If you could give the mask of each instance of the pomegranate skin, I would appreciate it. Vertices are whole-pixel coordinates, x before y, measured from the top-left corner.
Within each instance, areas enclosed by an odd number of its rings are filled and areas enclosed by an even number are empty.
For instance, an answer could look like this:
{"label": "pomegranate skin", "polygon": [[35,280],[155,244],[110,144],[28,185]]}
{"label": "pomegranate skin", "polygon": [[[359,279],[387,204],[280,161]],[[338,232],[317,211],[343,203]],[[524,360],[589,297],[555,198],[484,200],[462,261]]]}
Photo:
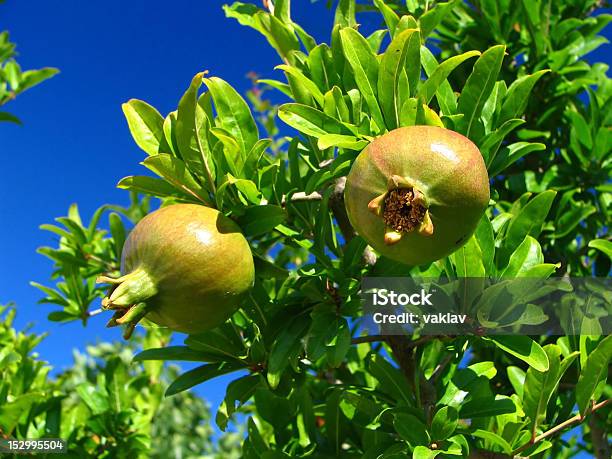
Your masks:
{"label": "pomegranate skin", "polygon": [[[345,190],[345,204],[349,219],[355,230],[375,249],[383,255],[402,263],[410,265],[425,264],[445,257],[465,244],[473,233],[489,201],[490,194],[488,174],[480,151],[469,139],[451,130],[433,126],[410,126],[396,129],[374,140],[358,155],[347,178]],[[414,188],[422,197],[427,213],[423,227],[406,232],[391,232],[380,214],[384,205],[384,197],[391,189]]]}
{"label": "pomegranate skin", "polygon": [[[141,299],[146,303],[146,318],[159,325],[185,333],[197,333],[213,328],[223,323],[239,308],[241,301],[254,283],[254,265],[250,248],[238,225],[215,209],[193,204],[177,204],[162,208],[148,215],[139,222],[127,238],[122,254],[122,270],[124,274],[144,272],[155,287],[153,296]],[[139,298],[133,298],[129,301],[138,302]]]}

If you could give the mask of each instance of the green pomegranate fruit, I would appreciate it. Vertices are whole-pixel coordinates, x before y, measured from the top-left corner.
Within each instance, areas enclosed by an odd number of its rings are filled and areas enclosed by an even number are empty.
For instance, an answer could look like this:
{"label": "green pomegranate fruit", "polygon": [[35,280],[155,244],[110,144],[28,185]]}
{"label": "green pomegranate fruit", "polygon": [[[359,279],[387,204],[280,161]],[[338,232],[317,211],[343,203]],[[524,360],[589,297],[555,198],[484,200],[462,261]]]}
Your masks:
{"label": "green pomegranate fruit", "polygon": [[382,254],[396,261],[410,265],[424,264],[443,258],[465,244],[474,231],[489,201],[489,183],[487,171],[480,151],[469,139],[453,131],[433,126],[410,126],[396,129],[374,140],[357,157],[347,178],[345,189],[345,203],[349,219],[353,227],[371,246]]}
{"label": "green pomegranate fruit", "polygon": [[127,324],[125,337],[129,338],[137,322],[144,317],[159,325],[185,333],[196,333],[216,327],[228,319],[238,308],[244,296],[252,286],[254,279],[254,264],[249,245],[236,223],[214,209],[194,204],[178,204],[162,208],[148,215],[139,222],[127,238],[122,254],[122,277],[115,279],[101,276],[98,281],[112,284],[111,290],[102,303],[104,308],[116,311],[108,326]]}

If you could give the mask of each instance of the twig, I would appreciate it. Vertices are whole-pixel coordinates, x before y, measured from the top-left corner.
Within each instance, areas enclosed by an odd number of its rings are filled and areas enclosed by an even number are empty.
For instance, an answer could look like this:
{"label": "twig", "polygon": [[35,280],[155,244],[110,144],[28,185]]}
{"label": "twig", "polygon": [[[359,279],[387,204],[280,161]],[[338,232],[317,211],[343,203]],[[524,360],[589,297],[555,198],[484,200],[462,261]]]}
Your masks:
{"label": "twig", "polygon": [[609,459],[612,455],[608,439],[606,430],[600,426],[601,417],[597,413],[593,413],[589,420],[589,424],[594,456],[598,459]]}
{"label": "twig", "polygon": [[344,192],[346,181],[346,177],[339,177],[334,186],[334,191],[330,198],[329,203],[331,209],[345,241],[347,244],[355,235],[354,230],[348,218],[344,202]]}
{"label": "twig", "polygon": [[[587,415],[583,416],[578,414],[543,433],[535,437],[533,440],[513,451],[512,456],[516,455],[535,444],[575,424],[581,423],[585,420]],[[599,403],[593,405],[590,414],[591,414],[611,403],[612,403],[612,397]]]}
{"label": "twig", "polygon": [[[317,201],[322,199],[322,195],[318,192],[314,192],[307,194],[304,192],[296,192],[290,196],[289,201],[292,202],[298,202]],[[281,202],[281,206],[285,206],[287,201],[287,197],[283,195]]]}

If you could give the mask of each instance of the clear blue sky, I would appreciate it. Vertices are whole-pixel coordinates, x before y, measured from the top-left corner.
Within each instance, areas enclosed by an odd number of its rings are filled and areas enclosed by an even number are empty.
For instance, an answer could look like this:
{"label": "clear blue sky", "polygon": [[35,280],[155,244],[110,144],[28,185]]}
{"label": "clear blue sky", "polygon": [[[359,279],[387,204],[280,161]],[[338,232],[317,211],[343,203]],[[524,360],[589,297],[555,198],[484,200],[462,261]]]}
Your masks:
{"label": "clear blue sky", "polygon": [[[38,349],[39,355],[58,369],[72,364],[72,348],[82,348],[98,339],[107,340],[120,339],[120,330],[103,328],[107,317],[96,317],[85,330],[79,323],[60,325],[47,322],[46,316],[53,306],[35,304],[41,294],[27,284],[31,279],[48,284],[51,262],[35,253],[36,247],[54,243],[49,234],[38,230],[38,226],[64,214],[71,203],[78,202],[85,219],[102,203],[128,204],[127,193],[114,187],[123,176],[144,172],[138,163],[145,155],[133,144],[119,105],[132,97],[146,100],[164,114],[176,108],[179,99],[194,74],[205,69],[225,79],[243,93],[250,85],[246,73],[254,71],[266,77],[282,78],[281,72],[272,70],[280,59],[258,33],[224,17],[220,0],[193,1],[177,0],[171,2],[135,0],[94,2],[66,0],[60,2],[7,0],[0,8],[1,28],[10,29],[12,40],[18,43],[19,61],[25,69],[47,66],[58,67],[62,73],[20,97],[5,108],[23,119],[23,127],[0,122],[0,303],[15,301],[18,305],[17,327],[33,322],[35,332],[49,331],[50,335]],[[293,0],[293,17],[320,41],[328,41],[334,15],[325,8],[325,0],[313,4],[308,0]],[[223,396],[229,376],[207,383],[197,389],[216,406]],[[593,60],[606,60],[605,52],[591,55]]]}

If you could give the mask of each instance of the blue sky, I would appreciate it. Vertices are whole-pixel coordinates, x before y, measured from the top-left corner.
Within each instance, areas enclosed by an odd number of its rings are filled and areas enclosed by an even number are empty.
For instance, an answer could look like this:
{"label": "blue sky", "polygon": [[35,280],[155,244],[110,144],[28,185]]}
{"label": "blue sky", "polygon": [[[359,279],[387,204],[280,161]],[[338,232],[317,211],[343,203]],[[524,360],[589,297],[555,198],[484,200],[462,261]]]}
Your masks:
{"label": "blue sky", "polygon": [[[59,2],[7,0],[0,8],[2,27],[9,29],[13,40],[18,43],[19,61],[24,69],[46,66],[58,67],[62,72],[51,80],[21,96],[5,108],[22,119],[24,126],[0,123],[0,170],[3,178],[0,187],[0,303],[15,301],[18,306],[17,328],[33,321],[35,332],[51,332],[38,350],[41,357],[60,369],[72,363],[72,348],[82,348],[98,339],[107,340],[120,339],[120,330],[103,328],[107,317],[96,317],[85,329],[78,323],[60,325],[47,322],[46,317],[52,306],[35,304],[41,294],[27,283],[32,279],[47,284],[52,265],[48,260],[35,253],[36,247],[54,243],[50,235],[38,230],[38,226],[65,214],[69,205],[77,201],[85,219],[102,203],[128,204],[128,194],[114,187],[123,176],[145,172],[138,162],[145,156],[132,141],[121,111],[120,104],[131,98],[145,99],[164,114],[174,109],[194,74],[205,69],[225,79],[242,92],[249,88],[248,71],[255,71],[263,76],[281,78],[280,72],[271,70],[280,60],[260,34],[224,17],[221,7],[225,2],[216,0],[198,2],[179,0],[168,2],[142,0],[93,2],[66,0]],[[320,41],[327,41],[334,15],[325,8],[325,1],[294,0],[293,17]],[[216,406],[223,395],[230,376],[207,383],[197,389]],[[594,60],[606,60],[604,51],[591,55]]]}

